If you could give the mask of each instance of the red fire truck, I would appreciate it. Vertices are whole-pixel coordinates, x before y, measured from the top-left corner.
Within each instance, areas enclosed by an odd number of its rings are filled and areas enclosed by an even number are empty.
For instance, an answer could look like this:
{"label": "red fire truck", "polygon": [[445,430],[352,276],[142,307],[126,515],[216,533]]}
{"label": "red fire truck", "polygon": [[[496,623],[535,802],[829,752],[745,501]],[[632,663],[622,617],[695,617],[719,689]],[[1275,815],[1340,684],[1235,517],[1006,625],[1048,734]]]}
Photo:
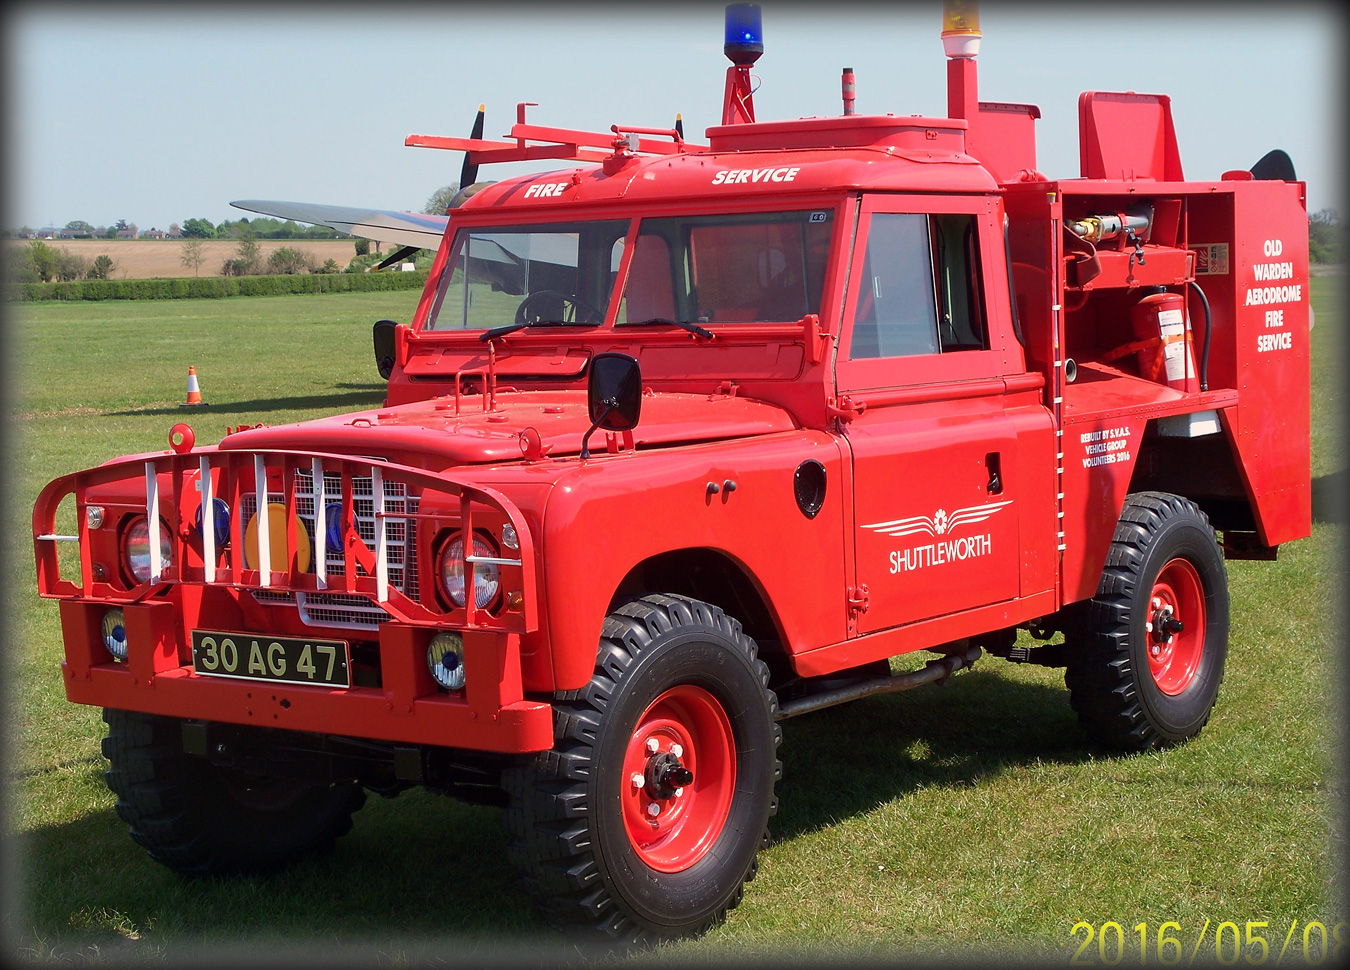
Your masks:
{"label": "red fire truck", "polygon": [[[982,654],[1064,668],[1071,703],[1091,739],[1132,751],[1184,742],[1206,725],[1221,685],[1230,631],[1225,559],[1265,559],[1310,532],[1309,320],[1306,191],[1282,151],[1208,182],[1184,179],[1168,96],[1096,91],[1080,95],[1080,177],[1052,179],[1036,169],[1035,106],[978,100],[975,60],[980,34],[970,5],[947,6],[948,117],[855,114],[849,69],[838,116],[756,121],[749,69],[763,50],[757,6],[728,7],[723,121],[695,145],[676,126],[587,132],[517,122],[505,140],[409,136],[409,144],[466,152],[466,169],[413,322],[375,324],[376,359],[388,382],[384,407],[281,426],[234,427],[212,446],[177,424],[164,451],[123,457],[52,481],[33,512],[38,586],[60,604],[68,700],[105,708],[107,781],[133,837],[158,861],[185,874],[265,870],[332,845],[370,790],[388,796],[413,786],[503,806],[513,856],[554,922],[627,941],[700,932],[739,902],[774,812],[781,720],[874,693],[944,680]],[[584,163],[559,171],[479,183],[478,164],[546,158]],[[926,666],[893,675],[890,658],[929,650]],[[78,525],[57,532],[63,506]]]}

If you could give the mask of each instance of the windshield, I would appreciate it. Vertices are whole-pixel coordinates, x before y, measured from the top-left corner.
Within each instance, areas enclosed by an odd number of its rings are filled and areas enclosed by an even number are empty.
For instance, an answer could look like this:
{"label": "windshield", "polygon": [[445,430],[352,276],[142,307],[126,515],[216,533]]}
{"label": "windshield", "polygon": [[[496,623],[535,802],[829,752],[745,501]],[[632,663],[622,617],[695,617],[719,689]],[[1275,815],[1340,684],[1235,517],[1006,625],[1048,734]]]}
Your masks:
{"label": "windshield", "polygon": [[649,219],[642,222],[632,259],[618,323],[638,324],[660,319],[685,323],[729,323],[797,321],[809,313],[819,313],[834,213],[828,209],[800,211]]}
{"label": "windshield", "polygon": [[[617,325],[788,322],[819,312],[834,218],[833,210],[726,214],[645,219],[641,223],[616,318]],[[623,254],[629,219],[459,229],[423,330],[489,329],[538,325],[597,326],[604,323]]]}
{"label": "windshield", "polygon": [[450,258],[425,325],[424,330],[481,329],[535,322],[600,325],[603,321],[616,276],[629,223],[627,219],[479,229],[460,229],[455,237]]}

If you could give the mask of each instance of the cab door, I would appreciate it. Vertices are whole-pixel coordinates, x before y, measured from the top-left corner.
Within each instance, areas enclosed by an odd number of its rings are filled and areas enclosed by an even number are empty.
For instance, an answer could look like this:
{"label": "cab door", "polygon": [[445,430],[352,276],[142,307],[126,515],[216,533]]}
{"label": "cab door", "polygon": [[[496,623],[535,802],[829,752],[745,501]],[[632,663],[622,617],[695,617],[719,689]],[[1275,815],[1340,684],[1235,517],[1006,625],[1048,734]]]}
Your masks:
{"label": "cab door", "polygon": [[[1021,592],[1020,504],[1051,486],[1053,464],[1045,482],[1031,482],[1022,455],[1027,421],[1015,417],[1004,376],[1023,370],[1021,351],[1004,323],[990,324],[995,314],[1007,315],[1007,284],[1001,252],[1001,205],[987,198],[949,199],[886,196],[863,198],[845,308],[836,375],[840,409],[851,417],[842,424],[853,467],[854,634],[868,633],[1013,599]],[[1044,418],[1034,418],[1039,438],[1051,433]],[[1015,405],[1022,408],[1029,395],[1023,393]]]}

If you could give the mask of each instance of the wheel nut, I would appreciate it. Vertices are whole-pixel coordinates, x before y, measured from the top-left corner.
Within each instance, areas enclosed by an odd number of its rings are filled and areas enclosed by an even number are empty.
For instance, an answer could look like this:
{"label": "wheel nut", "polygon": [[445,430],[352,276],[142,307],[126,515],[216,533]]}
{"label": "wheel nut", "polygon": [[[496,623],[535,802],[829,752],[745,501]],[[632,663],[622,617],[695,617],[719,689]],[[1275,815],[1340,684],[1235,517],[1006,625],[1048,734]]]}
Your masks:
{"label": "wheel nut", "polygon": [[654,738],[649,738],[646,743],[646,752],[649,754],[656,754],[659,748],[659,742]]}
{"label": "wheel nut", "polygon": [[1145,626],[1145,630],[1150,633],[1153,632],[1154,627],[1152,621],[1146,621]]}
{"label": "wheel nut", "polygon": [[1162,607],[1162,602],[1160,598],[1154,597],[1152,600],[1152,605],[1155,609]]}
{"label": "wheel nut", "polygon": [[1156,644],[1152,644],[1150,647],[1150,651],[1152,655],[1156,657],[1160,654],[1160,646]]}
{"label": "wheel nut", "polygon": [[645,778],[643,774],[635,772],[630,777],[631,784],[635,788],[642,788],[645,784]]}
{"label": "wheel nut", "polygon": [[650,817],[655,818],[660,814],[661,810],[660,805],[655,802],[650,802],[647,808],[647,812]]}
{"label": "wheel nut", "polygon": [[670,753],[677,758],[681,757],[683,754],[683,749],[681,745],[677,743],[671,745]]}
{"label": "wheel nut", "polygon": [[684,788],[680,787],[674,789],[674,794],[676,798],[682,796]]}

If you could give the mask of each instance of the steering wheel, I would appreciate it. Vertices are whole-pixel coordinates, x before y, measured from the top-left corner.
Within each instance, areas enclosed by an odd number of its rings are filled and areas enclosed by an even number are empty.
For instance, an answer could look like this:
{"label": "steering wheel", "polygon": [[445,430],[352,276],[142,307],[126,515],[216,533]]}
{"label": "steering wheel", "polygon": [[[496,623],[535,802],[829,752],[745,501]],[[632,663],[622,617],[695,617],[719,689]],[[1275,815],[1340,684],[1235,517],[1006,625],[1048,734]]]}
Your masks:
{"label": "steering wheel", "polygon": [[603,323],[604,312],[573,295],[566,294],[559,290],[545,289],[531,292],[518,306],[515,316],[515,324],[531,324],[546,320],[568,323]]}

